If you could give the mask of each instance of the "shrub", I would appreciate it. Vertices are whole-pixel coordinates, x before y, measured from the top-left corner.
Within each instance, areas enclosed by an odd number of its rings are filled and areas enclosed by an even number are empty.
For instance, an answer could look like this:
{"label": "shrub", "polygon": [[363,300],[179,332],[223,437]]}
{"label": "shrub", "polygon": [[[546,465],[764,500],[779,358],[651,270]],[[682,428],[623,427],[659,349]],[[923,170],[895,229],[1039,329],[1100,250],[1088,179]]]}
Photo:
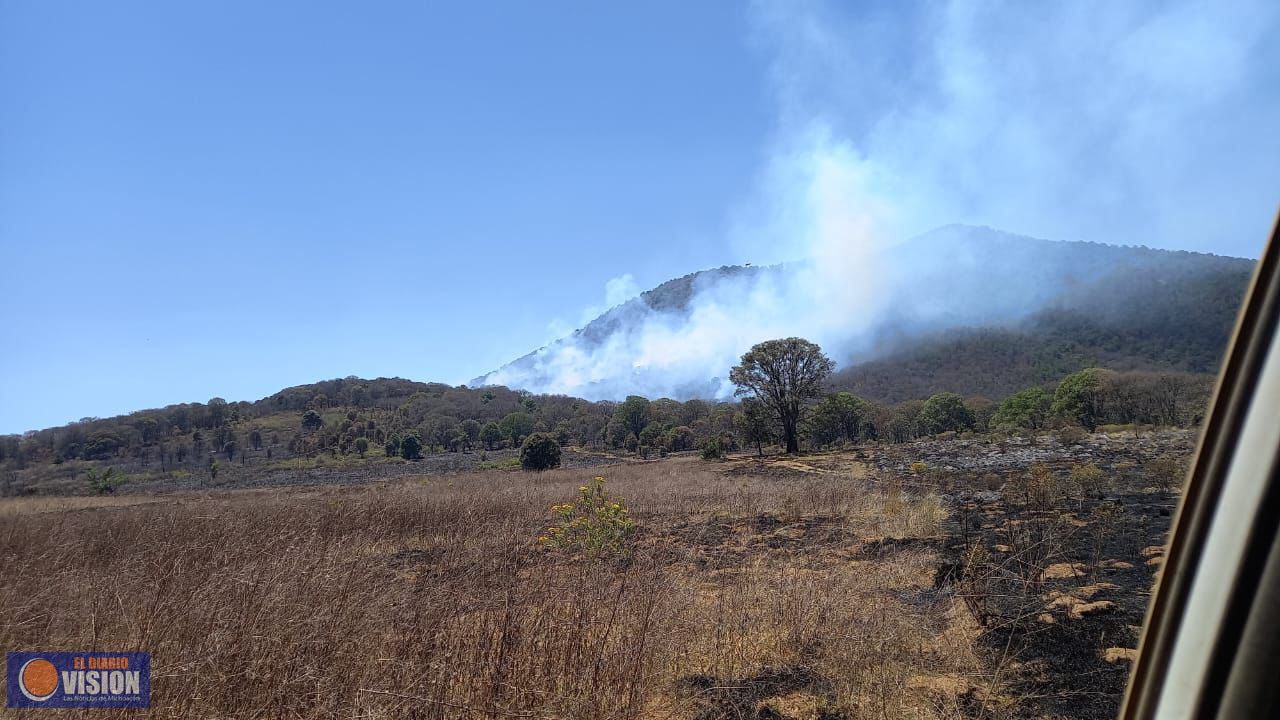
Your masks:
{"label": "shrub", "polygon": [[914,474],[918,475],[923,473],[927,471],[927,466],[924,462],[920,461],[916,461],[910,464],[910,471]]}
{"label": "shrub", "polygon": [[714,438],[704,443],[701,453],[702,460],[717,460],[722,458],[723,452],[719,439]]}
{"label": "shrub", "polygon": [[1069,479],[1084,495],[1091,496],[1100,495],[1106,480],[1106,475],[1097,465],[1090,463],[1088,464],[1077,464],[1072,467],[1069,474]]}
{"label": "shrub", "polygon": [[1146,469],[1149,476],[1162,491],[1168,491],[1180,486],[1186,471],[1184,464],[1170,456],[1166,455],[1155,459],[1146,464]]}
{"label": "shrub", "polygon": [[629,542],[637,524],[629,517],[629,511],[621,501],[611,499],[606,490],[603,476],[596,476],[588,484],[579,487],[576,501],[552,506],[551,510],[557,521],[537,540],[545,547],[568,549],[579,551],[591,557],[614,555],[628,555],[630,551]]}
{"label": "shrub", "polygon": [[520,458],[520,464],[523,469],[529,471],[542,471],[559,467],[561,463],[561,450],[559,442],[553,435],[545,433],[533,433],[527,437],[521,447]]}
{"label": "shrub", "polygon": [[1029,468],[1026,477],[1025,496],[1028,507],[1037,510],[1047,510],[1052,508],[1059,493],[1059,485],[1053,472],[1046,464],[1035,464]]}
{"label": "shrub", "polygon": [[113,467],[108,467],[104,470],[100,470],[90,469],[86,471],[86,478],[91,489],[98,494],[104,494],[113,493],[120,480]]}

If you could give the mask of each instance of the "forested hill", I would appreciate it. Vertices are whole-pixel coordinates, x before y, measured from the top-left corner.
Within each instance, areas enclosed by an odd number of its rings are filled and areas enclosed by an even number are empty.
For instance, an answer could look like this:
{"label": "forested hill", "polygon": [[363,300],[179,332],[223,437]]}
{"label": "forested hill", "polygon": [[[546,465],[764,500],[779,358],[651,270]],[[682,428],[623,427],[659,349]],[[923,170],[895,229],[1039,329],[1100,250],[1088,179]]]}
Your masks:
{"label": "forested hill", "polygon": [[[1040,240],[981,227],[951,225],[918,236],[884,252],[878,269],[886,300],[868,330],[844,347],[824,346],[844,369],[835,383],[888,402],[921,397],[942,389],[1000,396],[1032,382],[1048,381],[1089,365],[1210,373],[1216,369],[1253,267],[1252,260],[1197,253],[1095,243]],[[532,389],[556,389],[548,371],[557,368],[556,355],[567,348],[586,354],[634,342],[636,329],[656,317],[675,327],[693,312],[695,294],[732,282],[775,281],[799,265],[787,266],[727,266],[670,280],[607,312],[573,334],[471,381],[477,387],[494,381]],[[708,376],[688,385],[688,397],[722,385]],[[849,307],[851,319],[865,310]],[[760,289],[785,284],[760,282]]]}
{"label": "forested hill", "polygon": [[[865,360],[848,364],[832,378],[832,386],[889,403],[925,397],[941,390],[998,399],[1029,385],[1051,382],[1082,368],[1098,366],[1121,370],[1151,370],[1211,374],[1217,371],[1254,266],[1250,260],[1129,248],[1131,264],[1079,286],[1023,320],[998,327],[963,327],[906,339]],[[1164,263],[1141,264],[1144,256]]]}

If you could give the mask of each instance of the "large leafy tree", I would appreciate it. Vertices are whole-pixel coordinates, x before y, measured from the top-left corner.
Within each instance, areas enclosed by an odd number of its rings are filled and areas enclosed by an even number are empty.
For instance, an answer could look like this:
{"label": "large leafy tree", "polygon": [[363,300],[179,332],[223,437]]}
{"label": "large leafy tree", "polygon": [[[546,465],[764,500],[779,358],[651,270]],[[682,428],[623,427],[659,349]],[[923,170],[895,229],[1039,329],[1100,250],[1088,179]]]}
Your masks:
{"label": "large leafy tree", "polygon": [[517,447],[533,430],[535,422],[533,416],[524,412],[513,412],[504,417],[499,424],[504,436],[510,439],[513,447]]}
{"label": "large leafy tree", "polygon": [[480,437],[482,426],[476,419],[466,419],[461,422],[460,427],[463,434],[463,440],[465,449],[470,450],[474,444]]}
{"label": "large leafy tree", "polygon": [[838,392],[829,396],[815,408],[810,424],[815,438],[822,443],[828,443],[840,440],[851,443],[858,441],[861,437],[866,418],[869,412],[869,407],[866,401],[849,392]]}
{"label": "large leafy tree", "polygon": [[613,417],[625,431],[624,439],[631,434],[635,435],[639,441],[641,435],[650,422],[652,414],[650,401],[644,397],[632,395],[627,397],[625,401],[618,406]]}
{"label": "large leafy tree", "polygon": [[960,395],[953,393],[937,393],[925,401],[917,421],[921,429],[931,434],[949,431],[957,431],[974,430],[975,421],[972,413]]}
{"label": "large leafy tree", "polygon": [[1113,381],[1115,373],[1098,368],[1087,368],[1067,376],[1062,380],[1055,392],[1052,407],[1053,413],[1068,417],[1092,432],[1104,420],[1106,395],[1108,387]]}
{"label": "large leafy tree", "polygon": [[498,423],[490,421],[483,426],[480,433],[480,438],[484,444],[486,450],[493,450],[495,446],[503,437],[503,432]]}
{"label": "large leafy tree", "polygon": [[1045,389],[1039,386],[1032,386],[1010,396],[1001,402],[993,418],[996,425],[1007,425],[1037,430],[1044,427],[1051,409],[1052,397]]}
{"label": "large leafy tree", "polygon": [[820,395],[823,383],[833,370],[835,364],[822,351],[818,345],[798,337],[791,337],[757,344],[741,357],[741,363],[730,370],[730,379],[737,387],[736,395],[756,398],[772,411],[778,421],[788,454],[799,452],[798,427],[807,401]]}
{"label": "large leafy tree", "polygon": [[417,433],[410,433],[401,438],[399,445],[400,454],[404,459],[413,460],[421,458],[422,443]]}

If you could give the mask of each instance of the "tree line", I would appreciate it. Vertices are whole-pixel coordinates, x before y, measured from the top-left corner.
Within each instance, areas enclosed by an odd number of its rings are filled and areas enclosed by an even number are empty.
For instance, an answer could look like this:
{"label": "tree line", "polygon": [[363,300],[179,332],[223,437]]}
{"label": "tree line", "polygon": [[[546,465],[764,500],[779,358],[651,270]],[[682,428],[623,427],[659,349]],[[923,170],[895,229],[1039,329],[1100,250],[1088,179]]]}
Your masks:
{"label": "tree line", "polygon": [[391,379],[364,380],[349,378],[290,388],[256,402],[228,402],[219,398],[107,419],[88,418],[57,428],[0,437],[0,465],[17,470],[31,463],[125,459],[162,469],[208,464],[215,458],[228,462],[333,455],[381,455],[415,459],[431,453],[489,451],[519,447],[533,434],[549,436],[561,445],[644,455],[710,449],[710,454],[749,448],[760,452],[775,444],[790,452],[871,441],[902,442],[946,432],[1034,431],[1075,424],[1091,431],[1105,424],[1194,425],[1200,421],[1212,386],[1208,375],[1084,369],[1054,383],[1034,384],[999,400],[946,392],[894,404],[875,402],[846,391],[833,391],[828,383],[833,365],[818,346],[797,337],[760,343],[744,355],[729,377],[739,388],[737,402],[630,397],[620,401],[593,402],[563,395],[536,395],[501,387],[468,388]]}

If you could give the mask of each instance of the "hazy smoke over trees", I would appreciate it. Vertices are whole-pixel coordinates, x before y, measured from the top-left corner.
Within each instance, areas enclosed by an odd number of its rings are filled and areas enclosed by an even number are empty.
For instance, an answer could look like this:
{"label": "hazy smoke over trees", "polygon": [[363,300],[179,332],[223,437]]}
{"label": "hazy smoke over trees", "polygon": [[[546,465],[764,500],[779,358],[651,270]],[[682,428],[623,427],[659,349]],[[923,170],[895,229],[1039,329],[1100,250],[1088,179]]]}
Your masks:
{"label": "hazy smoke over trees", "polygon": [[[1062,273],[1027,276],[1010,287],[956,277],[994,261],[965,244],[974,231],[957,227],[904,246],[903,240],[948,223],[986,225],[1041,237],[1198,250],[1241,255],[1255,254],[1275,212],[1274,188],[1280,185],[1280,135],[1280,47],[1263,39],[1278,28],[1276,4],[1246,1],[1216,3],[931,3],[906,12],[897,4],[847,13],[821,3],[763,2],[752,6],[753,44],[772,58],[770,79],[777,107],[777,133],[754,195],[728,211],[728,240],[735,263],[789,263],[783,270],[702,274],[676,308],[631,300],[589,328],[481,379],[488,383],[590,397],[728,395],[727,370],[748,347],[764,339],[797,335],[816,341],[840,360],[870,349],[893,329],[1004,321],[1026,315],[1061,289]],[[628,277],[610,281],[606,308],[635,285]]]}

